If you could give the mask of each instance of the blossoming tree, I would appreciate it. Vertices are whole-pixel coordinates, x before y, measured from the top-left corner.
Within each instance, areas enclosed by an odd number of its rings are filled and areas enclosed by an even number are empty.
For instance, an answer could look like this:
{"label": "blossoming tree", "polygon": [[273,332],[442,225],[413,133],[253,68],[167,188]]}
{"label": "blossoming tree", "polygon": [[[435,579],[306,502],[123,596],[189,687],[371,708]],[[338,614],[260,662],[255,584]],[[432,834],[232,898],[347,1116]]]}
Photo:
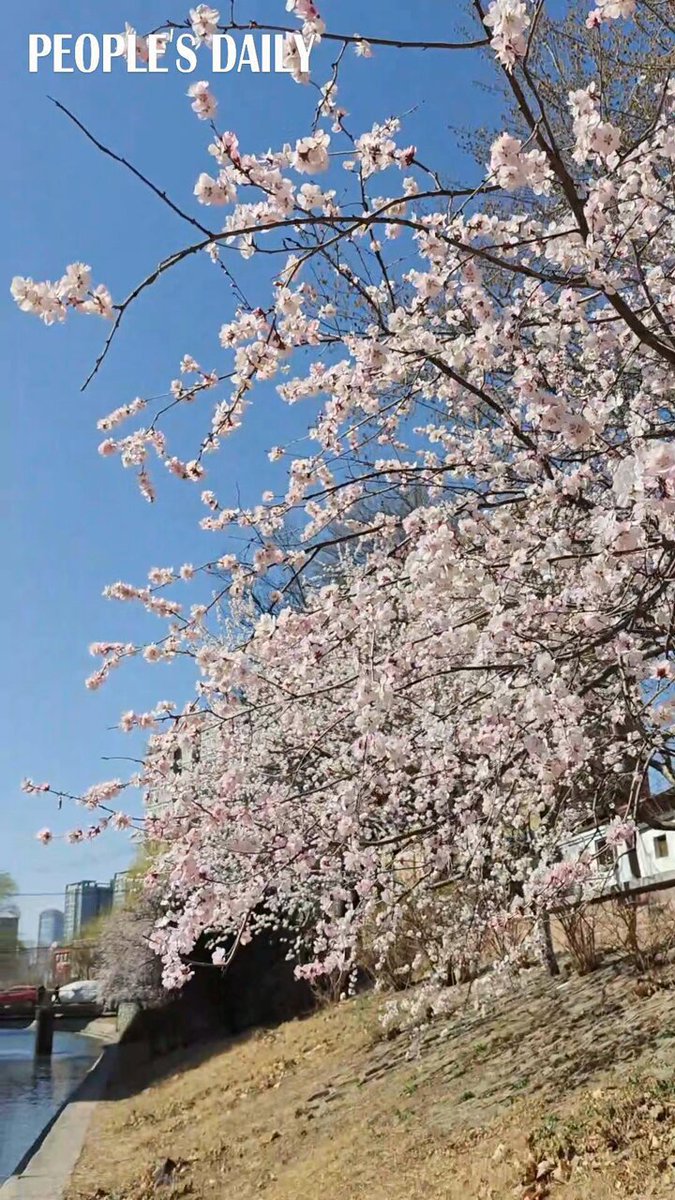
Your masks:
{"label": "blossoming tree", "polygon": [[[156,500],[151,459],[198,488],[223,441],[245,425],[255,388],[273,383],[282,405],[313,400],[309,453],[302,459],[280,445],[269,456],[287,465],[287,488],[248,509],[205,489],[202,528],[218,536],[231,527],[251,531],[250,554],[213,556],[201,567],[152,568],[145,583],[112,583],[110,597],[142,605],[167,626],[152,645],[97,644],[93,688],[131,654],[155,662],[186,654],[195,661],[196,694],[185,706],[123,715],[122,728],[150,731],[148,755],[136,778],[97,785],[79,800],[98,813],[94,830],[131,823],[116,799],[132,784],[152,798],[145,833],[162,848],[147,879],[165,906],[154,935],[170,988],[187,976],[190,950],[205,930],[221,932],[220,963],[262,923],[311,912],[311,949],[300,969],[311,975],[350,968],[366,930],[383,962],[413,904],[435,931],[427,955],[439,980],[453,962],[476,959],[487,935],[518,915],[538,918],[593,864],[558,862],[559,844],[585,820],[603,820],[617,845],[629,837],[650,772],[671,770],[675,617],[675,452],[673,448],[675,87],[667,74],[673,34],[666,3],[605,0],[558,25],[542,0],[474,0],[465,6],[476,33],[464,42],[434,42],[435,53],[485,53],[509,98],[481,183],[451,189],[406,141],[400,120],[389,118],[358,134],[351,131],[339,88],[344,54],[405,53],[405,43],[331,31],[312,0],[288,0],[287,62],[308,93],[308,123],[293,145],[258,154],[219,126],[217,99],[206,81],[189,88],[196,119],[210,123],[212,166],[195,180],[198,218],[142,179],[192,227],[191,240],[117,301],[77,263],[57,283],[12,282],[16,303],[50,325],[82,312],[111,323],[97,372],[138,296],[199,251],[230,276],[236,306],[221,329],[222,367],[207,371],[187,352],[161,415],[140,398],[101,419],[102,451],[136,472],[144,499]],[[170,443],[170,414],[209,390],[216,398],[191,450],[181,453]],[[317,94],[292,37],[295,17],[307,45],[323,40],[337,48],[332,72]],[[249,303],[238,280],[252,255],[273,255],[269,294]],[[607,69],[626,22],[644,69],[638,81]],[[247,25],[200,4],[189,16],[196,41]],[[215,580],[212,602],[185,608],[179,591],[199,572]],[[418,488],[427,500],[402,512],[387,501]],[[321,567],[330,552],[339,571]]]}

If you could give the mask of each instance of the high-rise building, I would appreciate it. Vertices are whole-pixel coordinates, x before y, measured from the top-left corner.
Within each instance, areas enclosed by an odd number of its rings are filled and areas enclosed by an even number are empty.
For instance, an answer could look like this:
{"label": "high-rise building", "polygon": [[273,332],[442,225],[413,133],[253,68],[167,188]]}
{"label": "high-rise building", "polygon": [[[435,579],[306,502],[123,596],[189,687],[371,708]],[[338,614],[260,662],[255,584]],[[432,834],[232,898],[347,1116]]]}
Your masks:
{"label": "high-rise building", "polygon": [[67,885],[65,895],[64,941],[68,943],[79,937],[85,927],[99,916],[109,911],[112,905],[113,888],[111,884],[99,884],[95,881],[87,880]]}
{"label": "high-rise building", "polygon": [[38,931],[38,948],[50,947],[63,941],[64,931],[64,913],[57,909],[47,909],[40,913]]}
{"label": "high-rise building", "polygon": [[125,903],[130,887],[130,871],[121,871],[115,873],[111,882],[112,892],[112,908],[115,909],[122,907]]}
{"label": "high-rise building", "polygon": [[0,981],[4,983],[15,981],[21,961],[20,946],[18,937],[19,923],[19,916],[18,911],[5,911],[0,916]]}
{"label": "high-rise building", "polygon": [[0,917],[0,946],[5,953],[15,953],[18,945],[19,914],[5,912]]}

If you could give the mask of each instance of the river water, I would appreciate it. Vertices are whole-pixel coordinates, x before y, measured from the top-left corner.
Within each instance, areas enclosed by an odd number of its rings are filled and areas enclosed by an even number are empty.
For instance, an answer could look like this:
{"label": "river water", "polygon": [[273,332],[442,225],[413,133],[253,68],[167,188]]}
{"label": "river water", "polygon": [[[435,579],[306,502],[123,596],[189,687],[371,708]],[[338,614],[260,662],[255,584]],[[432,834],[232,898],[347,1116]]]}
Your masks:
{"label": "river water", "polygon": [[0,1029],[0,1185],[9,1176],[47,1124],[84,1076],[99,1054],[100,1046],[94,1039],[71,1033],[55,1033],[52,1058],[34,1059],[34,1031],[5,1027]]}

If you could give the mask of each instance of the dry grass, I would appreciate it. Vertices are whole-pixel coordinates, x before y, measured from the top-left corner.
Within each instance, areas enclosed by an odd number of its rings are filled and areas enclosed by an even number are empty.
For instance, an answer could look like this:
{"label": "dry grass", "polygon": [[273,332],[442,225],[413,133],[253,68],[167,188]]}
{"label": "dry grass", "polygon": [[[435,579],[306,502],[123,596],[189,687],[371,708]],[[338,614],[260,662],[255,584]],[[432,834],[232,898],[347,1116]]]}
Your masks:
{"label": "dry grass", "polygon": [[675,956],[675,900],[671,891],[649,898],[616,897],[601,903],[588,903],[572,906],[552,920],[553,943],[557,953],[566,956],[579,974],[585,974],[596,969],[604,956],[618,954],[626,956],[637,970],[645,971]]}
{"label": "dry grass", "polygon": [[[675,1071],[675,1022],[669,976],[641,982],[614,963],[582,979],[552,982],[533,973],[520,991],[504,998],[497,1011],[481,1016],[470,1003],[459,1004],[467,989],[455,989],[459,1006],[452,1017],[432,1025],[418,1038],[405,1032],[389,1041],[379,1039],[375,998],[361,998],[272,1030],[161,1061],[130,1079],[101,1106],[67,1200],[251,1200],[262,1195],[268,1200],[422,1200],[535,1200],[606,1200],[609,1196],[675,1197],[674,1095],[668,1083]],[[157,1171],[169,1158],[174,1164],[161,1183]]]}

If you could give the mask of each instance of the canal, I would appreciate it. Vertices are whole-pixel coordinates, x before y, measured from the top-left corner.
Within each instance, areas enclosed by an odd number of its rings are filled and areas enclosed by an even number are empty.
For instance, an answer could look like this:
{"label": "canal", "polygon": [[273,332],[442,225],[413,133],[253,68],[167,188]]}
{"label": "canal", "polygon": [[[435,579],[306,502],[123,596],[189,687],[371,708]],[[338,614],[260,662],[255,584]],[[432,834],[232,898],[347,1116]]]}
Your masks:
{"label": "canal", "polygon": [[0,1185],[11,1174],[45,1127],[85,1075],[100,1053],[100,1045],[95,1039],[73,1033],[59,1032],[55,1034],[52,1058],[34,1059],[34,1032],[30,1030],[0,1026]]}

